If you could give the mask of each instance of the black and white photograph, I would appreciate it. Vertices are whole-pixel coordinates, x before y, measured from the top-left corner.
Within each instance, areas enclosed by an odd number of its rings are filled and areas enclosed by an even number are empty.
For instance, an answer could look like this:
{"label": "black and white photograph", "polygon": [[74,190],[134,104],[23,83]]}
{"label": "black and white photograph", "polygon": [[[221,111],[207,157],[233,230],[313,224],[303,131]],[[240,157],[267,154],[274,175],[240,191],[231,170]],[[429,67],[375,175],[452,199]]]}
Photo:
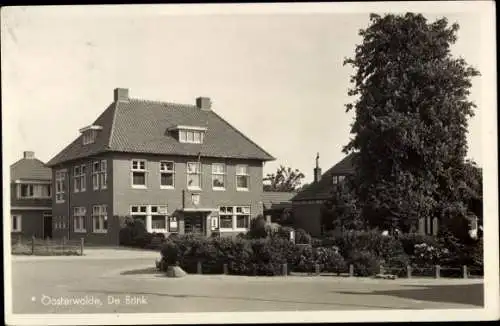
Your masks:
{"label": "black and white photograph", "polygon": [[84,325],[414,321],[463,321],[498,320],[500,309],[498,219],[497,98],[495,4],[491,1],[409,2],[41,6],[2,7],[1,15],[1,68],[5,319],[7,325]]}

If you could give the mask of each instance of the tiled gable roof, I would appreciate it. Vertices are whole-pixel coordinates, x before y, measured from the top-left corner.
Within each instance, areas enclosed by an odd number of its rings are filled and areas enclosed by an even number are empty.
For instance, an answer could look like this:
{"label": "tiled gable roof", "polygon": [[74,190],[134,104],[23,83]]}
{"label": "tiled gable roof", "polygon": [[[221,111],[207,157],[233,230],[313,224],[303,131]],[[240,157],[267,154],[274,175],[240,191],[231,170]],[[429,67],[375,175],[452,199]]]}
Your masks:
{"label": "tiled gable roof", "polygon": [[[54,165],[67,161],[108,151],[171,155],[197,156],[199,152],[202,156],[249,159],[254,159],[266,161],[275,159],[214,112],[210,110],[202,110],[196,106],[134,99],[112,103],[94,123],[104,128],[99,132],[95,143],[83,146],[81,136],[76,139],[47,164]],[[168,129],[178,125],[196,126],[207,128],[203,144],[180,143]]]}
{"label": "tiled gable roof", "polygon": [[10,173],[11,181],[18,180],[51,180],[52,176],[51,169],[48,167],[41,161],[35,158],[29,159],[23,158],[16,162],[10,166]]}
{"label": "tiled gable roof", "polygon": [[356,154],[352,152],[324,173],[319,181],[320,182],[314,182],[306,187],[295,196],[291,199],[292,201],[311,200],[328,199],[331,195],[331,191],[333,187],[333,182],[332,178],[336,175],[345,175],[352,174],[354,171],[353,160]]}
{"label": "tiled gable roof", "polygon": [[264,208],[268,209],[275,208],[288,207],[289,204],[291,204],[291,200],[293,196],[297,194],[296,192],[268,192],[264,191],[262,195],[262,200],[264,207]]}

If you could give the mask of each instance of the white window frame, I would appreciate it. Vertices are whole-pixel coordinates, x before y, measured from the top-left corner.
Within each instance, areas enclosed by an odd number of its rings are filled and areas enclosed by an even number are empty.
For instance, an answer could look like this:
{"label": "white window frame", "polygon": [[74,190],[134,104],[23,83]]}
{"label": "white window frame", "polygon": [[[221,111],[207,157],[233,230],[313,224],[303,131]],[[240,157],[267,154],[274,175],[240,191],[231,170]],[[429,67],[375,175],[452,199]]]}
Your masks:
{"label": "white window frame", "polygon": [[92,162],[92,184],[93,190],[102,190],[107,189],[107,160],[96,160]]}
{"label": "white window frame", "polygon": [[80,176],[80,165],[78,165],[73,167],[73,191],[74,193],[78,193],[80,190],[80,185],[81,181]]}
{"label": "white window frame", "polygon": [[[174,189],[175,187],[175,162],[173,161],[168,161],[164,160],[166,161],[160,161],[159,165],[160,177],[160,188],[163,189]],[[163,174],[171,174],[172,176],[172,185],[162,185],[162,178]],[[164,168],[163,164],[172,164],[172,169],[170,170]]]}
{"label": "white window frame", "polygon": [[194,129],[184,128],[185,129],[180,129],[178,130],[179,134],[179,142],[184,143],[198,144],[202,144],[204,140],[204,136],[205,132],[204,130],[198,130]]}
{"label": "white window frame", "polygon": [[[236,181],[235,179],[236,185],[236,187],[237,191],[249,191],[250,185],[250,176],[248,170],[249,170],[249,166],[244,164],[240,164],[236,165],[236,171],[235,175]],[[238,177],[245,177],[247,180],[247,186],[246,188],[240,187],[238,185]],[[239,170],[240,167],[245,167],[246,172],[244,173],[240,173]]]}
{"label": "white window frame", "polygon": [[[235,232],[246,231],[249,229],[251,217],[251,205],[244,205],[242,206],[219,206],[219,215],[217,223],[219,227],[220,232]],[[220,219],[221,215],[224,216],[232,216],[232,228],[222,228]],[[247,228],[242,228],[237,226],[237,216],[247,216]],[[228,208],[232,208],[231,214],[221,212],[222,207]],[[243,211],[239,213],[238,211],[239,207]],[[246,208],[247,212],[243,212]]]}
{"label": "white window frame", "polygon": [[[11,215],[11,232],[22,232],[22,216],[19,214],[15,214]],[[14,220],[16,220],[16,228],[14,228]]]}
{"label": "white window frame", "polygon": [[[202,166],[201,162],[187,162],[186,165],[186,180],[187,188],[190,190],[201,190],[202,188]],[[199,186],[190,186],[189,183],[189,176],[192,175],[197,175],[199,179]],[[194,173],[190,173],[189,168],[190,163],[198,166],[198,171]]]}
{"label": "white window frame", "polygon": [[107,160],[100,160],[100,164],[99,167],[100,167],[99,171],[99,175],[100,189],[107,189]]}
{"label": "white window frame", "polygon": [[[104,227],[105,224],[107,224],[107,205],[94,205],[92,208],[92,225],[93,233],[107,233],[108,227]],[[97,221],[97,228],[96,225],[96,219]]]}
{"label": "white window frame", "polygon": [[[20,184],[18,185],[19,189],[19,193],[18,198],[21,199],[31,199],[35,198],[35,189],[34,184]],[[23,186],[28,188],[28,194],[27,196],[23,196],[22,191]],[[31,192],[30,190],[31,188]]]}
{"label": "white window frame", "polygon": [[66,184],[65,186],[66,180],[67,169],[63,169],[55,172],[55,180],[56,188],[55,199],[56,203],[64,203],[65,201],[65,192]]}
{"label": "white window frame", "polygon": [[[150,216],[147,218],[151,218],[151,232],[162,233],[167,233],[169,228],[169,223],[168,206],[166,205],[149,205],[150,212]],[[153,225],[153,216],[164,216],[165,222],[165,228],[154,228]],[[157,208],[156,212],[153,212],[153,207],[157,207]]]}
{"label": "white window frame", "polygon": [[99,190],[100,186],[100,173],[99,175],[100,169],[100,161],[92,161],[92,187],[94,191]]}
{"label": "white window frame", "polygon": [[[212,182],[211,180],[212,185],[212,189],[216,191],[222,191],[226,190],[226,164],[222,163],[212,163]],[[222,176],[223,180],[223,187],[218,187],[214,185],[214,182],[218,176]],[[222,166],[222,171],[218,171],[218,170],[214,168],[217,166]]]}
{"label": "white window frame", "polygon": [[[145,189],[147,188],[148,180],[147,165],[147,161],[143,159],[132,159],[130,164],[131,178],[131,187],[134,188],[141,189]],[[139,185],[134,184],[134,173],[144,173],[144,178],[145,184],[143,185]],[[141,163],[143,163],[145,168],[141,168]],[[138,163],[136,167],[134,167],[134,163]]]}
{"label": "white window frame", "polygon": [[80,192],[85,192],[86,190],[86,165],[84,164],[83,163],[80,167]]}
{"label": "white window frame", "polygon": [[73,220],[74,232],[77,233],[86,233],[86,208],[84,207],[73,207]]}
{"label": "white window frame", "polygon": [[[17,185],[17,198],[22,200],[29,199],[50,199],[51,197],[51,184],[41,183],[20,183],[18,184]],[[22,188],[24,187],[29,187],[27,188],[32,190],[28,190],[28,196],[23,196],[22,193]],[[43,195],[43,189],[47,186],[46,191],[47,189],[46,195]]]}
{"label": "white window frame", "polygon": [[95,142],[96,134],[97,136],[96,130],[92,129],[83,131],[82,140],[83,145],[86,145],[91,144]]}

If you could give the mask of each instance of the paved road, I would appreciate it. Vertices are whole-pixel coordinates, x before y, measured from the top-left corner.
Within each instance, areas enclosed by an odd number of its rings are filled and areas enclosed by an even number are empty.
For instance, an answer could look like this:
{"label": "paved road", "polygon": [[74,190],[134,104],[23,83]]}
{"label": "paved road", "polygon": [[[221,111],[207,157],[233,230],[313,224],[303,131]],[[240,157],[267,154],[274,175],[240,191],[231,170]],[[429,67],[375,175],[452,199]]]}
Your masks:
{"label": "paved road", "polygon": [[[100,253],[96,252],[86,257],[59,257],[55,258],[15,257],[12,261],[13,293],[13,313],[113,313],[188,312],[281,311],[312,310],[411,309],[480,308],[483,303],[483,286],[480,281],[448,280],[390,280],[356,279],[329,277],[250,277],[190,275],[181,279],[171,279],[150,270],[156,254],[140,252]],[[83,300],[78,302],[68,300]]]}

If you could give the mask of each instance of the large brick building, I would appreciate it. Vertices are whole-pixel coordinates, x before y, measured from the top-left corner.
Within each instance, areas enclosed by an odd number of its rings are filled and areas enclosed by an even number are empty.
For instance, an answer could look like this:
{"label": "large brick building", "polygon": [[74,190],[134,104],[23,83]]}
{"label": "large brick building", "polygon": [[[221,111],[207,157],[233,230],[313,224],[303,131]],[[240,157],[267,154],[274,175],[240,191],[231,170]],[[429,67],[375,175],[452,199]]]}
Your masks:
{"label": "large brick building", "polygon": [[101,243],[118,243],[118,234],[125,216],[143,219],[149,232],[178,233],[200,232],[208,236],[217,229],[224,237],[246,231],[252,218],[262,213],[262,171],[264,162],[275,159],[213,111],[210,99],[202,97],[196,99],[196,105],[177,104],[129,98],[128,89],[114,89],[114,100],[94,122],[80,130],[80,135],[47,163],[53,170],[53,208],[55,236],[84,237],[87,241]]}

